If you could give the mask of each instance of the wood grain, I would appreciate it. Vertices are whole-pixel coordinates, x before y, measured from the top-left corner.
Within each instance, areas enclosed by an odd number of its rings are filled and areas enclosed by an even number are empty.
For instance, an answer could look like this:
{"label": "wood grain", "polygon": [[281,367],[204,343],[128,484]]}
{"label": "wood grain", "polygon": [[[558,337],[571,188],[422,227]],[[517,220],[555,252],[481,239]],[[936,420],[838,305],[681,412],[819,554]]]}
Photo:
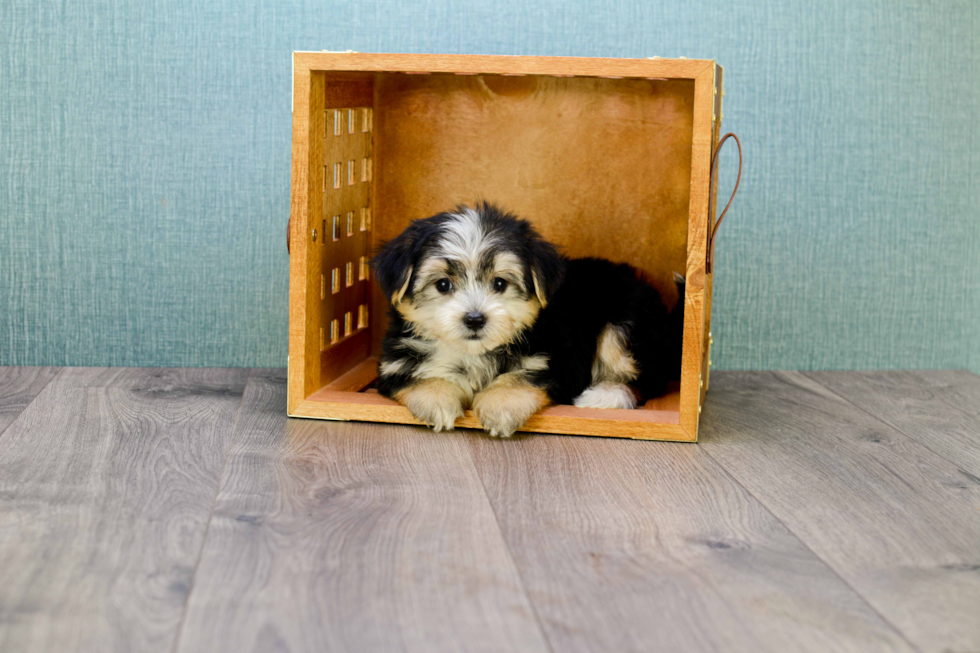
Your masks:
{"label": "wood grain", "polygon": [[110,370],[66,368],[35,398],[0,440],[0,651],[171,651],[188,591],[247,375],[245,370]]}
{"label": "wood grain", "polygon": [[60,368],[46,367],[0,367],[0,438],[4,431],[51,380],[58,372]]}
{"label": "wood grain", "polygon": [[[980,477],[944,457],[960,450],[951,444],[941,455],[929,450],[949,432],[967,449],[980,378],[963,372],[813,374],[842,395],[799,373],[718,373],[703,415],[702,445],[685,446],[600,439],[538,436],[499,441],[468,431],[437,435],[419,428],[288,420],[283,415],[288,385],[282,370],[255,371],[217,370],[69,368],[62,370],[0,370],[0,406],[22,405],[38,392],[0,437],[0,651],[198,651],[411,650],[630,651],[968,651],[980,649]],[[877,409],[908,436],[866,412]]]}
{"label": "wood grain", "polygon": [[377,371],[378,361],[377,357],[370,357],[365,360],[349,371],[323,387],[321,391],[332,392],[360,392],[374,381],[378,375]]}
{"label": "wood grain", "polygon": [[[667,402],[673,401],[674,408],[658,409],[657,404],[639,409],[594,409],[560,405],[546,407],[530,418],[520,429],[526,432],[557,433],[640,439],[691,441],[691,436],[677,424],[676,394],[666,397]],[[323,419],[383,422],[406,424],[422,424],[402,404],[374,393],[339,392],[323,389],[310,396],[293,411],[292,416],[309,417]],[[480,428],[480,422],[469,408],[454,425],[464,428]]]}
{"label": "wood grain", "polygon": [[570,76],[681,78],[693,79],[707,68],[715,66],[713,60],[698,59],[565,57],[421,54],[307,52],[294,52],[294,61],[313,70],[334,71],[395,72]]}
{"label": "wood grain", "polygon": [[470,438],[474,457],[505,537],[554,651],[905,651],[913,649],[830,570],[696,446],[542,436],[505,441]]}
{"label": "wood grain", "polygon": [[[691,436],[678,425],[678,406],[681,397],[675,381],[669,385],[666,394],[649,400],[639,409],[592,409],[563,405],[553,405],[540,410],[519,429],[525,432],[559,433],[642,439],[657,439],[691,441]],[[365,361],[311,395],[291,412],[291,416],[327,419],[383,422],[409,424],[422,424],[403,405],[373,392],[359,392],[377,377],[377,358],[369,357]],[[481,428],[479,421],[471,409],[454,423],[458,428]]]}
{"label": "wood grain", "polygon": [[980,477],[980,376],[961,370],[945,371],[809,372],[805,375],[818,382],[851,403],[920,443],[976,477]]}
{"label": "wood grain", "polygon": [[322,385],[323,372],[322,368],[320,328],[321,286],[320,272],[321,248],[312,241],[312,231],[320,225],[322,215],[323,187],[325,183],[326,172],[323,167],[323,139],[326,127],[325,100],[325,75],[313,72],[309,77],[309,91],[307,107],[309,116],[306,126],[309,141],[305,153],[308,157],[305,168],[307,181],[305,218],[298,221],[306,225],[299,238],[305,240],[305,292],[306,338],[304,351],[306,376],[304,387],[304,397]]}
{"label": "wood grain", "polygon": [[714,138],[715,118],[713,109],[716,95],[715,65],[711,65],[699,74],[695,81],[695,89],[692,136],[693,140],[689,187],[690,203],[688,223],[684,323],[681,380],[680,426],[696,441],[700,418],[704,368],[707,360],[704,355],[706,314],[706,246],[710,219],[708,215],[709,196],[712,190],[710,183],[710,161]]}
{"label": "wood grain", "polygon": [[[699,379],[700,393],[699,401],[703,406],[709,386],[710,376],[712,338],[711,333],[711,314],[713,290],[713,273],[706,263],[705,272],[704,305],[704,326],[702,332],[703,343],[702,350],[701,375]],[[715,82],[714,88],[713,123],[711,149],[712,157],[720,137],[722,118],[722,106],[724,94],[723,80],[724,76],[723,67],[716,65],[714,78]],[[717,201],[710,201],[711,210],[705,226],[705,233],[710,243],[710,237],[716,224],[717,212]],[[714,183],[710,188],[710,200],[716,200],[719,180],[719,175],[715,175]],[[706,262],[709,255],[713,257],[706,242]]]}
{"label": "wood grain", "polygon": [[192,594],[178,651],[489,651],[543,651],[547,648],[467,451],[465,433],[437,434],[420,428],[289,420],[284,416],[286,380],[279,371],[252,375]]}
{"label": "wood grain", "polygon": [[[373,131],[364,131],[365,114],[370,114],[372,106],[361,106],[353,102],[373,104],[373,80],[338,84],[328,76],[321,88],[318,84],[310,91],[327,93],[325,129],[321,129],[321,144],[316,150],[320,158],[316,163],[320,176],[322,188],[318,188],[311,172],[310,185],[313,192],[320,191],[322,200],[315,208],[311,206],[309,216],[313,229],[322,224],[322,238],[310,249],[315,252],[315,263],[308,272],[319,286],[320,275],[329,282],[333,271],[338,270],[339,282],[336,294],[328,288],[312,313],[315,330],[323,327],[325,336],[320,355],[320,386],[328,384],[370,356],[371,341],[368,324],[358,331],[359,306],[368,302],[370,279],[360,279],[360,258],[371,256],[369,230],[360,231],[361,211],[371,208],[373,178]],[[338,343],[330,345],[330,324],[335,319],[338,325]],[[339,186],[334,188],[334,166],[340,164]],[[352,330],[348,335],[345,328],[345,314],[351,314]],[[350,183],[348,166],[353,161],[355,169],[354,180]],[[337,241],[332,238],[334,218],[338,218]],[[351,285],[347,286],[346,265],[351,265]],[[352,222],[349,234],[347,221],[350,216]],[[372,161],[366,170],[362,169],[366,161]],[[311,128],[311,138],[317,138]]]}
{"label": "wood grain", "polygon": [[[540,233],[572,257],[601,256],[641,267],[671,305],[677,296],[673,275],[686,272],[692,174],[692,151],[696,81],[674,80],[431,75],[417,76],[379,74],[377,115],[383,116],[376,138],[385,146],[378,163],[378,236],[385,241],[398,236],[412,220],[445,211],[460,203],[472,205],[482,199],[491,200],[532,222]],[[711,106],[704,129],[710,149]]]}
{"label": "wood grain", "polygon": [[[289,384],[288,405],[290,412],[319,387],[319,347],[314,299],[308,296],[314,281],[319,285],[319,280],[313,278],[319,266],[311,264],[312,248],[307,236],[313,216],[309,216],[309,203],[322,200],[318,188],[310,189],[310,160],[319,160],[311,150],[322,146],[322,134],[317,139],[315,116],[321,115],[322,105],[316,107],[313,96],[316,89],[309,68],[294,55],[293,66],[293,87],[290,230],[289,332],[288,355]],[[318,179],[322,187],[322,172]]]}
{"label": "wood grain", "polygon": [[923,651],[980,651],[980,480],[799,373],[726,373],[713,376],[711,397],[703,414],[702,447],[890,622]]}

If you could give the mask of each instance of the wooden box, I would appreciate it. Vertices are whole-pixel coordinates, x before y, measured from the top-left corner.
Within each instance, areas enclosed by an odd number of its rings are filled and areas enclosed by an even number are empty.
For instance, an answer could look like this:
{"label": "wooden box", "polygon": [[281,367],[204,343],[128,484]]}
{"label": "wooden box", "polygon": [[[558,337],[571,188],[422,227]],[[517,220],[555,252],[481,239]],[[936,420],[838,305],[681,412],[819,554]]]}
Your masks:
{"label": "wooden box", "polygon": [[[403,231],[409,221],[480,199],[492,200],[532,221],[544,236],[573,256],[594,255],[631,263],[648,272],[669,303],[676,302],[673,272],[687,274],[682,371],[678,387],[634,410],[584,409],[561,405],[547,408],[527,421],[524,431],[687,441],[695,441],[709,369],[711,276],[706,269],[709,234],[710,159],[720,131],[722,69],[710,60],[363,54],[296,52],[294,58],[288,391],[288,414],[296,417],[418,424],[406,408],[371,389],[386,322],[387,305],[366,264],[377,245]],[[456,426],[480,428],[469,410]]]}

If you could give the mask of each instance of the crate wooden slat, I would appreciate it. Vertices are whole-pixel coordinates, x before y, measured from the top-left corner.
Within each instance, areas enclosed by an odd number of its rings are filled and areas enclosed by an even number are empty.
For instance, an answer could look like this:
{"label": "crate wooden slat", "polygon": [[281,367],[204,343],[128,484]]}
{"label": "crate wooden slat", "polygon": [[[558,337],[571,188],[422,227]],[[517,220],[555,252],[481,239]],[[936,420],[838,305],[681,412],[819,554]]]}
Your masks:
{"label": "crate wooden slat", "polygon": [[[629,262],[643,269],[671,303],[675,300],[672,272],[683,271],[687,278],[683,357],[679,388],[632,411],[551,406],[532,418],[524,431],[695,441],[710,357],[710,277],[704,265],[712,216],[708,214],[710,155],[720,132],[722,69],[710,60],[367,54],[363,53],[294,53],[293,144],[290,275],[289,414],[298,417],[417,423],[405,408],[370,391],[387,313],[385,299],[362,265],[377,244],[398,234],[410,221],[477,198],[496,201],[533,221],[546,237],[562,245],[571,256],[596,255]],[[456,425],[479,427],[470,411]],[[339,237],[334,241],[333,216],[339,216]],[[334,293],[334,270],[340,276],[340,288]]]}

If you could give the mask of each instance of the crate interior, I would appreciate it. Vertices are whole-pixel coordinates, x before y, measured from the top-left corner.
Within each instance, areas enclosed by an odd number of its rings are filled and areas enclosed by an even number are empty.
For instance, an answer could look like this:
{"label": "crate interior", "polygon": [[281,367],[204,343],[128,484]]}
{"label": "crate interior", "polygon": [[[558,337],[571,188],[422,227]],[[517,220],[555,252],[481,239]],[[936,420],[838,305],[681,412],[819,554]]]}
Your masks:
{"label": "crate interior", "polygon": [[[399,234],[409,221],[480,199],[492,200],[532,221],[544,235],[571,256],[600,256],[632,264],[646,271],[671,307],[677,299],[672,273],[685,271],[691,174],[694,80],[579,77],[380,73],[315,73],[310,92],[323,95],[310,103],[317,114],[322,100],[322,126],[311,118],[311,129],[322,131],[320,151],[311,146],[311,185],[321,183],[312,172],[322,153],[322,203],[310,203],[309,225],[320,228],[313,253],[320,269],[319,294],[307,333],[320,342],[318,378],[307,384],[307,400],[384,406],[386,401],[371,389],[387,311],[385,299],[371,279],[367,263],[376,245]],[[665,397],[651,398],[643,409],[631,411],[596,411],[558,405],[545,410],[548,415],[677,424],[679,396],[676,384]]]}

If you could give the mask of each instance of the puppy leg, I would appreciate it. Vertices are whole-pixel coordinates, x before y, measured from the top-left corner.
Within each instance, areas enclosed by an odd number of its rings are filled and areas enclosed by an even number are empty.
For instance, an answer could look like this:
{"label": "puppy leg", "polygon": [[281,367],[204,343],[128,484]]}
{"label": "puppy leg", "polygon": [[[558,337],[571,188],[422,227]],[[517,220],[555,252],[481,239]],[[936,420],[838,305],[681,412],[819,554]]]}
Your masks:
{"label": "puppy leg", "polygon": [[509,437],[526,422],[529,417],[548,404],[549,400],[545,391],[529,383],[522,373],[508,373],[499,376],[474,398],[473,409],[483,428],[492,436]]}
{"label": "puppy leg", "polygon": [[586,408],[621,409],[632,409],[636,407],[637,401],[636,393],[628,384],[634,382],[639,374],[632,354],[627,347],[627,338],[623,328],[610,324],[603,329],[598,339],[597,350],[592,369],[592,384],[573,400],[574,406]]}
{"label": "puppy leg", "polygon": [[416,418],[430,426],[436,431],[452,430],[456,419],[463,415],[467,394],[459,385],[440,378],[428,378],[407,386],[396,393],[396,399],[408,408]]}

